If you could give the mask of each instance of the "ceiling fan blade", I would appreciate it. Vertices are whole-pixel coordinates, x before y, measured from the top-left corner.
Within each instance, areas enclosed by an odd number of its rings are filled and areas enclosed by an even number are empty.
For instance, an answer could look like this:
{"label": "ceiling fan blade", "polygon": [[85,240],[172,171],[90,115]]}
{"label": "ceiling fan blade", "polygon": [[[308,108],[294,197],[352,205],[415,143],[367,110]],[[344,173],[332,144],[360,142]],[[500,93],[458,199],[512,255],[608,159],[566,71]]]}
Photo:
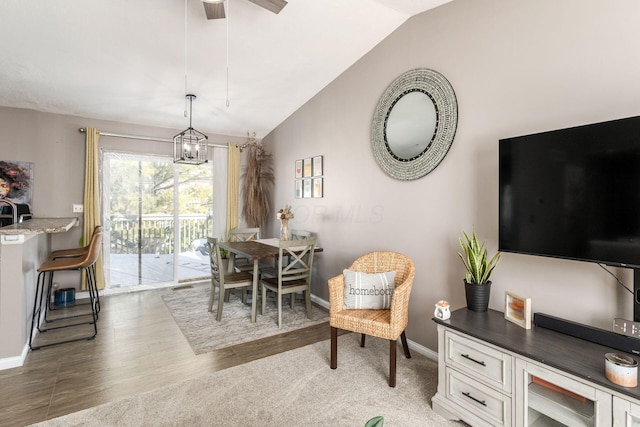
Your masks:
{"label": "ceiling fan blade", "polygon": [[251,2],[276,14],[277,14],[286,6],[288,2],[284,0],[248,0]]}
{"label": "ceiling fan blade", "polygon": [[221,19],[225,18],[224,2],[221,1],[217,2],[209,2],[203,0],[203,3],[207,19]]}

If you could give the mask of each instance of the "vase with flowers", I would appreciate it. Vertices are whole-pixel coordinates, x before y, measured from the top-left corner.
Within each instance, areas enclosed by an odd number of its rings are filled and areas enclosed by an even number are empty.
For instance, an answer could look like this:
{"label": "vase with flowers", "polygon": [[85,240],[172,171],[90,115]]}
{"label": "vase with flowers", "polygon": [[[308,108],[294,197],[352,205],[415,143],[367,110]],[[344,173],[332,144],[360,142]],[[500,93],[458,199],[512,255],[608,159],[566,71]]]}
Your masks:
{"label": "vase with flowers", "polygon": [[289,220],[294,218],[294,214],[291,210],[291,205],[285,205],[285,207],[279,210],[276,215],[277,219],[279,219],[281,223],[281,235],[280,240],[289,240],[289,233],[288,224]]}

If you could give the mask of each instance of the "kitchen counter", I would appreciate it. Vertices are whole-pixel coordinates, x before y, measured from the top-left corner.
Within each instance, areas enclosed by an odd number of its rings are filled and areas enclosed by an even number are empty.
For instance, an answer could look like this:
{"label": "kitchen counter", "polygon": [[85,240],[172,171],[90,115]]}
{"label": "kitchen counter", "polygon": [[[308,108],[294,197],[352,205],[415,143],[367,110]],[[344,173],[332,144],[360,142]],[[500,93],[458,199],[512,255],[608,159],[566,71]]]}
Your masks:
{"label": "kitchen counter", "polygon": [[78,217],[48,218],[41,218],[37,217],[23,222],[10,225],[0,228],[0,235],[27,235],[45,233],[58,233],[67,231],[78,222]]}
{"label": "kitchen counter", "polygon": [[51,239],[54,234],[67,232],[79,222],[77,217],[57,218],[36,218],[0,228],[0,370],[21,366],[29,350],[28,343],[35,296],[36,281],[38,276],[37,270],[41,264],[49,258],[51,251]]}

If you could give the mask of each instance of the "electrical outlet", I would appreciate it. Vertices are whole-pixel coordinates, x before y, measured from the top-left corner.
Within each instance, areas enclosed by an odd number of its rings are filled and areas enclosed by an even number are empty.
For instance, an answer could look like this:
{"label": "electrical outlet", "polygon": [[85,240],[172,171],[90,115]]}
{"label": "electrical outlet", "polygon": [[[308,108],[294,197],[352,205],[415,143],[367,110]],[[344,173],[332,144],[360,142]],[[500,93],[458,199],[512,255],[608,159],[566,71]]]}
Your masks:
{"label": "electrical outlet", "polygon": [[636,338],[640,338],[640,322],[636,322],[620,318],[615,318],[613,324],[613,331],[620,334]]}
{"label": "electrical outlet", "polygon": [[75,213],[83,213],[84,209],[82,204],[73,204],[72,207],[72,212]]}

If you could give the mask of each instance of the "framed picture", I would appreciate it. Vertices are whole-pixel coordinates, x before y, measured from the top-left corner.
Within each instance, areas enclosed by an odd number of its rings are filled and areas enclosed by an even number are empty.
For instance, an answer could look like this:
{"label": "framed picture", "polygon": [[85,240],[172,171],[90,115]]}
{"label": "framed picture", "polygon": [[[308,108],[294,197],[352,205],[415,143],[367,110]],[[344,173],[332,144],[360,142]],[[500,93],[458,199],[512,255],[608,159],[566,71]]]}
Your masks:
{"label": "framed picture", "polygon": [[311,177],[312,175],[312,159],[310,158],[305,158],[303,162],[303,176],[306,177]]}
{"label": "framed picture", "polygon": [[303,182],[303,197],[306,198],[311,198],[312,196],[312,179],[304,179]]}
{"label": "framed picture", "polygon": [[33,176],[34,163],[15,161],[0,161],[0,199],[7,199],[17,204],[32,204]]}
{"label": "framed picture", "polygon": [[301,159],[295,161],[295,178],[302,178],[303,174],[303,160]]}
{"label": "framed picture", "polygon": [[298,199],[303,197],[303,184],[302,180],[298,179],[299,180],[295,180],[295,198]]}
{"label": "framed picture", "polygon": [[526,329],[531,329],[531,299],[520,296],[506,290],[505,295],[505,304],[504,315],[505,319],[510,321]]}
{"label": "framed picture", "polygon": [[322,198],[323,196],[323,178],[314,178],[313,181],[313,197],[316,198]]}
{"label": "framed picture", "polygon": [[312,160],[313,166],[313,176],[315,177],[324,175],[323,174],[323,156],[315,156],[317,157],[313,157],[313,162]]}

